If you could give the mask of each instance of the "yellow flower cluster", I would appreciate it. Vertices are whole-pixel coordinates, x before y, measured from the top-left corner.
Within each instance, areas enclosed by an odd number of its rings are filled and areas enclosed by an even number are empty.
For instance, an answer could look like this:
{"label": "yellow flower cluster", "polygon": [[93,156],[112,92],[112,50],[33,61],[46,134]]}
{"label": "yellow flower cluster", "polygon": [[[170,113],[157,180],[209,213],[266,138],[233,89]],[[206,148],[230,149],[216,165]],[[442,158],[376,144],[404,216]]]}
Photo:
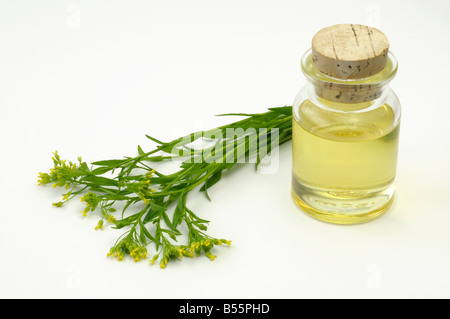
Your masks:
{"label": "yellow flower cluster", "polygon": [[87,213],[90,211],[94,211],[98,204],[100,203],[101,199],[95,194],[91,192],[89,192],[82,196],[80,198],[81,202],[85,202],[86,204],[86,208],[80,213],[83,213],[83,216],[87,216]]}
{"label": "yellow flower cluster", "polygon": [[101,229],[102,231],[103,229],[103,219],[99,220],[99,221],[96,227],[95,226],[95,230]]}
{"label": "yellow flower cluster", "polygon": [[111,248],[110,252],[108,252],[107,256],[110,257],[108,256],[118,257],[118,260],[121,261],[122,261],[125,255],[126,254],[122,251],[121,251],[118,249]]}
{"label": "yellow flower cluster", "polygon": [[130,252],[130,257],[133,257],[135,262],[137,262],[143,259],[147,258],[148,254],[147,255],[147,250],[145,247],[141,246],[138,246],[131,251]]}
{"label": "yellow flower cluster", "polygon": [[142,259],[146,259],[148,255],[146,247],[138,245],[137,243],[131,242],[129,238],[126,238],[120,242],[117,246],[111,248],[107,256],[118,257],[118,260],[121,261],[123,260],[125,255],[128,254],[133,258],[136,263]]}
{"label": "yellow flower cluster", "polygon": [[[190,257],[194,257],[194,255],[189,246],[181,245],[173,245],[171,244],[167,241],[165,241],[163,251],[163,257],[160,262],[160,268],[165,268],[168,262],[173,259],[181,259],[184,257],[182,256]],[[159,258],[159,254],[156,254],[149,262],[153,265],[155,261]]]}
{"label": "yellow flower cluster", "polygon": [[70,185],[72,178],[76,176],[76,171],[78,167],[76,163],[73,163],[69,161],[62,160],[56,150],[52,159],[54,164],[54,168],[50,169],[50,174],[46,173],[39,173],[38,178],[38,184],[41,185],[50,183],[54,182],[53,186],[54,188],[59,187],[66,186],[66,190]]}
{"label": "yellow flower cluster", "polygon": [[40,185],[47,184],[52,182],[52,180],[49,174],[40,172],[38,176],[38,185]]}
{"label": "yellow flower cluster", "polygon": [[[210,250],[216,245],[221,245],[224,243],[231,246],[231,241],[228,240],[211,238],[209,239],[194,242],[187,246],[182,245],[178,246],[173,245],[167,242],[165,243],[163,251],[164,251],[163,257],[160,262],[160,267],[165,268],[168,263],[171,259],[180,259],[184,257],[182,256],[194,257],[194,253],[198,257],[203,251],[210,260],[214,260],[217,256],[212,254]],[[149,262],[153,265],[155,261],[159,258],[159,254],[153,257]]]}
{"label": "yellow flower cluster", "polygon": [[214,246],[215,245],[221,245],[224,243],[228,245],[229,247],[231,244],[231,239],[229,242],[228,240],[211,238],[212,239],[201,240],[203,241],[198,242],[194,242],[190,244],[189,250],[199,256],[202,251],[204,251],[206,256],[210,258],[212,260],[216,258],[216,256],[211,254],[210,251]]}
{"label": "yellow flower cluster", "polygon": [[145,174],[143,179],[137,184],[135,192],[139,197],[147,206],[149,203],[149,198],[155,190],[149,187],[151,178],[152,177],[155,170],[151,170]]}
{"label": "yellow flower cluster", "polygon": [[116,218],[110,214],[104,211],[102,211],[103,217],[106,218],[109,223],[114,224],[114,223],[116,220]]}

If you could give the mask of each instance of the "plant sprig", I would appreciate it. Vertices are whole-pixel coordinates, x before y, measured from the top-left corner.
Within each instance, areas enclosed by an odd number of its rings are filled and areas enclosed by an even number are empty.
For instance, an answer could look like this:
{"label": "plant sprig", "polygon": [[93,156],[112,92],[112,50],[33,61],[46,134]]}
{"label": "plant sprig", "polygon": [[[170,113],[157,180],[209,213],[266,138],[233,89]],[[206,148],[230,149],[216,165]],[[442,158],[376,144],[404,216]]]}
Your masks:
{"label": "plant sprig", "polygon": [[[53,203],[53,206],[61,207],[75,197],[79,196],[86,206],[82,212],[85,216],[89,213],[98,213],[101,217],[95,229],[103,229],[105,220],[112,224],[112,228],[125,230],[107,254],[122,260],[128,255],[136,261],[150,257],[147,248],[151,245],[155,248],[150,261],[153,265],[158,260],[162,269],[169,261],[203,254],[213,260],[216,256],[212,254],[212,247],[231,244],[230,240],[208,236],[206,232],[209,221],[197,216],[187,205],[189,193],[198,188],[210,200],[208,190],[222,179],[224,172],[229,171],[238,164],[248,162],[252,157],[257,169],[266,154],[270,153],[273,143],[277,146],[291,139],[292,106],[271,108],[265,113],[251,114],[241,113],[225,114],[221,116],[238,115],[246,118],[208,131],[196,132],[169,142],[163,142],[153,137],[145,135],[158,146],[146,153],[141,146],[137,146],[138,156],[92,162],[90,166],[79,157],[76,163],[61,159],[56,150],[52,158],[54,166],[49,173],[39,173],[38,184],[51,184],[55,187],[64,187],[67,191],[60,202]],[[179,161],[179,169],[170,174],[165,174],[157,169],[158,162]],[[193,146],[197,142],[205,142],[205,138],[210,145],[198,147]],[[177,244],[181,235],[185,237],[186,244]]]}

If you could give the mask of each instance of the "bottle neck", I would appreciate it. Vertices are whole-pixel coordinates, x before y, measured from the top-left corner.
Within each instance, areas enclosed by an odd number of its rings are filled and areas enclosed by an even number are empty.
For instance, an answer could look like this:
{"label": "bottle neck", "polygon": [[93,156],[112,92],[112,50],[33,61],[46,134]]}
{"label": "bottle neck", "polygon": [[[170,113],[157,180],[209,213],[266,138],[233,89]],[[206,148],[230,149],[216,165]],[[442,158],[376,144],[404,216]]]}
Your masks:
{"label": "bottle neck", "polygon": [[[324,88],[320,85],[309,80],[306,88],[309,99],[318,106],[335,111],[342,112],[354,112],[367,111],[378,107],[384,104],[388,95],[389,89],[389,85],[385,85],[382,87],[377,88],[360,86],[365,90],[364,93],[358,94],[353,91],[351,87],[348,92],[340,88],[336,90],[328,88]],[[362,94],[367,94],[367,97],[361,98]]]}
{"label": "bottle neck", "polygon": [[393,54],[389,53],[386,65],[383,70],[372,76],[359,79],[339,79],[328,76],[318,70],[315,66],[312,60],[312,53],[310,48],[302,57],[302,70],[308,81],[308,92],[311,98],[322,104],[326,104],[338,109],[341,108],[355,110],[371,107],[372,105],[381,103],[386,97],[389,87],[389,83],[394,77],[397,71],[397,61]]}

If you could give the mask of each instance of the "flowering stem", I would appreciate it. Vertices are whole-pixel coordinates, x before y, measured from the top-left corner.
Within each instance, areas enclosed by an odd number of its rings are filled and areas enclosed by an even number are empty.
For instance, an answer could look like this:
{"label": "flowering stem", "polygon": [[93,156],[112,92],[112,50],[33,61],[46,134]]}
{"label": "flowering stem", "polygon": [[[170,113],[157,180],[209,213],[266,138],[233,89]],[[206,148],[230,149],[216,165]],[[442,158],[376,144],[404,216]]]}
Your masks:
{"label": "flowering stem", "polygon": [[[101,218],[96,229],[103,229],[103,221],[107,220],[116,229],[127,229],[118,239],[108,254],[122,260],[126,254],[138,261],[147,257],[147,247],[153,243],[156,253],[150,261],[152,264],[160,258],[160,266],[164,269],[170,260],[180,259],[184,256],[190,257],[203,254],[213,260],[216,256],[210,252],[216,245],[231,244],[229,240],[211,237],[205,233],[209,221],[199,217],[187,207],[187,198],[191,191],[198,187],[209,200],[208,189],[218,182],[223,176],[223,172],[231,169],[237,164],[256,155],[255,168],[259,165],[261,160],[271,149],[275,140],[281,144],[291,139],[292,107],[271,108],[266,113],[252,114],[223,114],[243,116],[247,118],[211,130],[196,132],[166,143],[146,135],[158,146],[149,152],[145,152],[138,145],[138,156],[92,162],[90,167],[78,157],[78,163],[62,160],[56,151],[53,158],[54,167],[47,173],[40,173],[38,183],[43,184],[53,183],[53,187],[72,187],[63,197],[63,202],[54,203],[58,208],[76,196],[83,195],[81,199],[86,205],[83,215],[100,210]],[[164,174],[156,170],[154,163],[176,160],[181,162],[178,170],[170,174]],[[187,146],[191,143],[216,134],[214,145],[197,149]],[[187,244],[176,244],[182,234],[178,226],[184,223],[187,227]],[[125,203],[119,219],[112,215],[117,210],[113,207],[120,202]],[[227,136],[229,130],[233,130],[233,136]],[[169,215],[170,205],[175,206]],[[273,128],[278,134],[273,136]]]}

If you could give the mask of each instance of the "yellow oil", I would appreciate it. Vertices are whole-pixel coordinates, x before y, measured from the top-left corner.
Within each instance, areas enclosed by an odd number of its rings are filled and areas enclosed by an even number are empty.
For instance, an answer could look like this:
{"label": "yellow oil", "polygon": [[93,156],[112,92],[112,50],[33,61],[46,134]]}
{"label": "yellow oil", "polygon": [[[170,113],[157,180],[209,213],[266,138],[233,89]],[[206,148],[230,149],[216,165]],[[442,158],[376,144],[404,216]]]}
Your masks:
{"label": "yellow oil", "polygon": [[293,196],[296,203],[307,213],[324,221],[343,224],[362,223],[373,219],[383,214],[392,203],[394,192],[399,134],[399,120],[395,118],[394,110],[386,104],[372,108],[368,103],[352,104],[330,104],[326,107],[319,107],[309,100],[305,100],[300,106],[297,116],[293,116]]}

